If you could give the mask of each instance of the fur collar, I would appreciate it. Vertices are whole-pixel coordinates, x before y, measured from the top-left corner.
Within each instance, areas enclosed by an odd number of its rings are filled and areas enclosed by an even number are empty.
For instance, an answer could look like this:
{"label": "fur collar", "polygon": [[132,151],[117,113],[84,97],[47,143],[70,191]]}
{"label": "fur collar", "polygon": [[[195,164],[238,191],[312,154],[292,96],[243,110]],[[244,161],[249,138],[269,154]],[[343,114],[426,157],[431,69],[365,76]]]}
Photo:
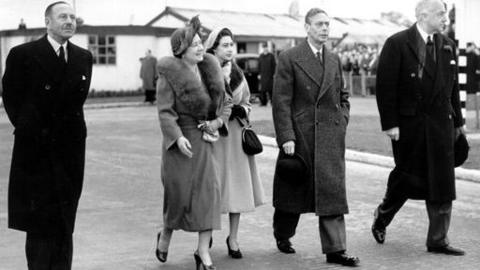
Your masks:
{"label": "fur collar", "polygon": [[[225,89],[224,81],[220,66],[216,58],[206,53],[202,62],[198,63],[198,67],[201,75],[202,81],[198,80],[197,76],[191,71],[181,59],[174,57],[165,57],[159,60],[158,65],[158,72],[165,76],[175,93],[180,102],[186,107],[192,116],[199,120],[217,118],[220,106],[222,106]],[[203,83],[207,89],[207,92],[204,89]]]}

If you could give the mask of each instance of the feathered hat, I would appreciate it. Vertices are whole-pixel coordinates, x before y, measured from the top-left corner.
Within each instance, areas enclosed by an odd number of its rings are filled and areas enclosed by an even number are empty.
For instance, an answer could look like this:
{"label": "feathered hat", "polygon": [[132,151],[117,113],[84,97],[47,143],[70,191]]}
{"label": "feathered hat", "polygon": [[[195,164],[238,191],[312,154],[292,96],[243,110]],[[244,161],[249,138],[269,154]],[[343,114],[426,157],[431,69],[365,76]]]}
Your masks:
{"label": "feathered hat", "polygon": [[201,25],[198,15],[192,18],[185,27],[176,29],[171,36],[171,46],[174,56],[178,56],[182,55],[189,46],[190,46],[195,35],[199,32]]}

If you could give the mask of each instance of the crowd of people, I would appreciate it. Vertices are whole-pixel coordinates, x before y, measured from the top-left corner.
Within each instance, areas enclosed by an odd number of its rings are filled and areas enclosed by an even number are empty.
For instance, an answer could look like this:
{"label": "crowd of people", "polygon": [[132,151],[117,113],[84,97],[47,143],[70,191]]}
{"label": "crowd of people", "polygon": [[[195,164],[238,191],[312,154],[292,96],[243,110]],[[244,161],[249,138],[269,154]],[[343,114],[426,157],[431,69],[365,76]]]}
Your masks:
{"label": "crowd of people", "polygon": [[[229,232],[225,242],[228,254],[232,259],[241,259],[239,227],[241,214],[253,211],[266,202],[265,196],[254,155],[247,154],[243,147],[246,140],[243,133],[251,111],[249,87],[241,70],[233,61],[235,36],[227,26],[214,29],[202,43],[199,17],[193,17],[189,24],[174,31],[170,39],[172,55],[158,59],[156,71],[157,110],[162,134],[161,182],[164,188],[162,229],[156,233],[155,255],[160,262],[166,263],[174,230],[182,230],[199,234],[193,257],[197,270],[216,269],[209,251],[214,241],[213,230],[221,230],[221,215],[229,215]],[[47,34],[39,40],[14,47],[9,53],[3,83],[3,98],[7,114],[15,130],[9,190],[9,228],[26,232],[26,253],[28,268],[32,270],[71,269],[73,249],[72,237],[84,176],[86,127],[83,110],[92,75],[92,54],[69,41],[76,29],[75,12],[70,4],[61,1],[50,4],[45,11]],[[272,110],[276,139],[279,149],[273,180],[273,238],[279,251],[288,254],[296,253],[292,243],[301,214],[314,213],[317,217],[322,250],[327,262],[344,266],[359,266],[360,258],[347,254],[346,223],[344,216],[349,212],[346,193],[345,140],[350,113],[349,93],[344,86],[343,75],[346,67],[371,73],[370,63],[378,49],[365,47],[352,50],[332,51],[325,46],[329,36],[330,18],[326,11],[312,7],[305,16],[306,40],[279,55],[272,84]],[[463,250],[452,247],[447,237],[455,192],[455,167],[462,162],[454,153],[454,142],[464,135],[456,70],[445,72],[457,58],[454,42],[440,34],[446,24],[446,10],[441,0],[420,0],[416,7],[417,24],[388,38],[377,63],[377,101],[382,129],[391,140],[395,165],[389,177],[384,200],[375,208],[371,234],[379,244],[385,243],[387,227],[407,199],[425,199],[429,221],[426,246],[428,252],[458,256],[466,254]]]}
{"label": "crowd of people", "polygon": [[356,44],[353,46],[345,46],[341,48],[336,47],[332,50],[337,53],[340,57],[343,71],[349,73],[351,72],[353,76],[358,76],[362,73],[366,75],[375,75],[377,67],[378,61],[379,51],[378,46],[360,44]]}

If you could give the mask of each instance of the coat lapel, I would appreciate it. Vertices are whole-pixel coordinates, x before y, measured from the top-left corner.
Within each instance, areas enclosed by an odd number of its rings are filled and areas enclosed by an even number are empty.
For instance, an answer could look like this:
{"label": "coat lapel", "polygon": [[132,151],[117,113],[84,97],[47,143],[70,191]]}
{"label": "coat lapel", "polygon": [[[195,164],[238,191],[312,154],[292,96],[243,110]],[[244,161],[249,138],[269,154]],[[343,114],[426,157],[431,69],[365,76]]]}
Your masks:
{"label": "coat lapel", "polygon": [[53,48],[50,44],[47,39],[47,35],[37,41],[37,52],[35,58],[40,65],[43,69],[54,81],[58,83],[62,78],[62,72],[58,57],[55,52]]}
{"label": "coat lapel", "polygon": [[337,69],[338,71],[338,64],[336,61],[336,55],[332,53],[324,46],[323,50],[324,66],[324,72],[323,79],[321,85],[320,90],[317,96],[316,103],[317,101],[317,104],[320,99],[327,91],[334,82],[335,76],[334,74]]}
{"label": "coat lapel", "polygon": [[303,43],[299,45],[301,53],[296,61],[297,65],[304,71],[309,78],[316,83],[319,88],[322,84],[321,80],[322,76],[321,76],[320,72],[322,68],[321,64],[316,60],[316,58],[306,40]]}

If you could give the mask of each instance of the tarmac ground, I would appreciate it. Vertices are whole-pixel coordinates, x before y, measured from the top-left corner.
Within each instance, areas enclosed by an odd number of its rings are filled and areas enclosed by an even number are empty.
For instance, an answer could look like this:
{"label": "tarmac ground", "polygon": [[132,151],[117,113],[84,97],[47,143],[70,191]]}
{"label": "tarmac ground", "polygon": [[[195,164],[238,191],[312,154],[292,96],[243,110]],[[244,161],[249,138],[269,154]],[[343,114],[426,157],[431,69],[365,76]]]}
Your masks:
{"label": "tarmac ground", "polygon": [[[86,110],[87,124],[89,128],[84,188],[77,217],[74,245],[73,269],[83,270],[178,269],[194,269],[193,253],[196,247],[197,234],[175,231],[169,250],[168,261],[164,264],[157,261],[154,254],[156,233],[162,227],[162,211],[163,191],[160,179],[161,136],[155,107],[141,106]],[[386,242],[382,245],[376,244],[370,232],[373,210],[380,202],[385,191],[389,168],[348,161],[347,166],[347,188],[350,212],[346,217],[348,250],[350,254],[360,257],[362,265],[356,269],[480,269],[480,184],[472,182],[457,181],[457,199],[454,203],[449,237],[453,246],[462,248],[468,253],[465,257],[455,257],[426,253],[425,243],[428,224],[424,201],[408,201],[388,228]],[[240,260],[228,258],[225,242],[228,231],[227,215],[222,218],[222,230],[214,232],[214,241],[211,254],[218,269],[273,269],[345,269],[337,265],[327,264],[321,250],[316,217],[312,214],[303,215],[292,243],[297,250],[297,254],[285,255],[276,249],[271,227],[273,210],[271,203],[273,173],[277,149],[267,145],[263,151],[256,159],[267,197],[267,204],[260,207],[254,212],[242,214],[239,235],[240,245],[244,258]],[[13,137],[11,127],[4,113],[0,112],[0,239],[0,270],[26,269],[24,246],[25,233],[7,229],[7,197],[8,175]]]}

